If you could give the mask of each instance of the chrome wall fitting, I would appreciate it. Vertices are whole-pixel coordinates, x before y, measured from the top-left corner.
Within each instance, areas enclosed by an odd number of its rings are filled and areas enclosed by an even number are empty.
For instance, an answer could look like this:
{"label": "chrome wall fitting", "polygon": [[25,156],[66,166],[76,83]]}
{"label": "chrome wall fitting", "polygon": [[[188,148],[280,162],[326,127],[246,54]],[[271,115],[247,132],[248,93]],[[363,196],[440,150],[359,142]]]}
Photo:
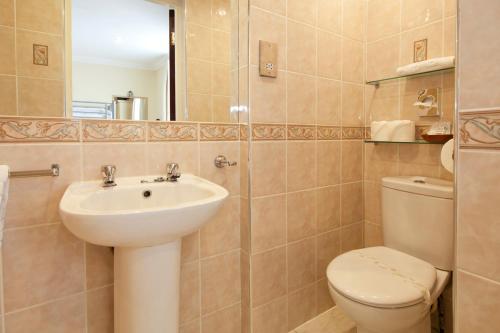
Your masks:
{"label": "chrome wall fitting", "polygon": [[229,167],[238,165],[236,164],[238,163],[234,161],[230,161],[223,155],[219,155],[215,158],[214,163],[217,168],[223,168],[227,166]]}

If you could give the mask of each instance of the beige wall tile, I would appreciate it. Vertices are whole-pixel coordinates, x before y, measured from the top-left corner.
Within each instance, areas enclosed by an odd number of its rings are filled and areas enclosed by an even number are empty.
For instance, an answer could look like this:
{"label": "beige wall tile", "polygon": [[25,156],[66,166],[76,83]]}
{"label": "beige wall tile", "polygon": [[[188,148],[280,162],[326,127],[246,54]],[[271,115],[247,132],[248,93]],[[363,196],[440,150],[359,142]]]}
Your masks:
{"label": "beige wall tile", "polygon": [[305,2],[301,0],[287,0],[287,17],[291,19],[312,25],[316,24],[317,13],[318,7],[318,0],[313,0]]}
{"label": "beige wall tile", "polygon": [[500,162],[500,154],[495,151],[462,151],[459,156],[458,193],[458,213],[457,245],[458,267],[463,269],[500,282],[500,263],[497,256],[492,254],[500,253],[500,245],[498,238],[500,227],[498,217],[500,213],[499,203],[500,191],[498,185],[498,180],[500,176],[500,170],[498,166]]}
{"label": "beige wall tile", "polygon": [[286,69],[285,57],[286,51],[285,43],[286,29],[285,19],[283,17],[274,15],[254,8],[252,8],[252,12],[250,18],[250,63],[253,65],[259,65],[259,55],[258,46],[259,40],[262,40],[270,42],[277,43],[278,49],[278,69]]}
{"label": "beige wall tile", "polygon": [[341,189],[341,225],[343,226],[354,223],[362,221],[363,217],[363,189],[362,182],[358,182],[356,183],[342,184]]}
{"label": "beige wall tile", "polygon": [[212,96],[212,106],[213,118],[215,122],[224,122],[226,123],[235,122],[230,110],[231,106],[231,98],[224,96]]}
{"label": "beige wall tile", "polygon": [[345,81],[359,83],[363,83],[363,77],[364,73],[363,68],[363,63],[364,59],[363,54],[363,43],[360,41],[356,41],[349,39],[344,38],[342,41],[342,80]]}
{"label": "beige wall tile", "polygon": [[[16,51],[17,73],[19,75],[41,78],[64,80],[64,62],[63,58],[64,46],[64,41],[62,36],[57,36],[34,32],[29,31],[17,30],[16,33]],[[39,65],[35,65],[33,59],[33,45],[36,44],[48,46],[48,66]]]}
{"label": "beige wall tile", "polygon": [[384,242],[383,243],[383,238],[382,227],[378,225],[370,224],[372,223],[365,223],[364,226],[364,246],[366,247],[379,246],[383,246]]}
{"label": "beige wall tile", "polygon": [[280,71],[277,78],[260,77],[258,67],[251,66],[251,97],[252,119],[253,122],[269,123],[285,123],[286,119],[286,113],[285,109],[286,95],[285,83],[286,73]]}
{"label": "beige wall tile", "polygon": [[[399,64],[400,44],[400,35],[390,37],[367,44],[367,59],[366,70],[367,80],[369,81],[397,76],[396,71]],[[379,87],[381,88],[385,88],[386,84]],[[413,62],[413,52],[412,54],[411,62]],[[412,51],[413,49],[413,43],[412,45]],[[404,46],[408,48],[408,45]]]}
{"label": "beige wall tile", "polygon": [[315,124],[316,120],[316,79],[310,76],[302,75],[301,74],[287,73],[287,97],[286,101],[287,105],[287,122],[297,124]]}
{"label": "beige wall tile", "polygon": [[200,176],[226,188],[230,193],[231,195],[235,195],[239,194],[239,178],[240,174],[239,167],[240,169],[239,163],[236,166],[224,168],[216,168],[213,161],[217,155],[225,155],[228,160],[239,162],[239,143],[237,142],[202,142],[200,145],[200,166],[203,166],[200,171]]}
{"label": "beige wall tile", "polygon": [[296,192],[287,194],[287,239],[289,242],[299,240],[314,235],[316,231],[316,190],[310,190],[308,191]]}
{"label": "beige wall tile", "polygon": [[16,86],[16,78],[12,76],[4,76],[0,75],[0,99],[2,102],[0,105],[0,115],[17,115],[17,109]]}
{"label": "beige wall tile", "polygon": [[213,28],[225,31],[230,31],[231,27],[231,15],[232,11],[231,6],[231,0],[212,0],[212,18],[211,20]]}
{"label": "beige wall tile", "polygon": [[252,281],[252,305],[255,307],[269,302],[285,295],[287,291],[286,260],[286,247],[280,247],[260,254],[252,255],[251,263],[252,267],[251,279]]}
{"label": "beige wall tile", "polygon": [[7,209],[6,224],[7,228],[57,222],[60,221],[59,212],[59,202],[67,186],[75,180],[80,180],[81,166],[80,146],[72,144],[59,145],[49,144],[29,144],[20,146],[16,144],[12,145],[1,145],[0,150],[0,163],[9,165],[12,170],[30,170],[47,169],[51,164],[56,162],[60,164],[60,176],[55,178],[47,177],[16,179],[11,180],[9,199]]}
{"label": "beige wall tile", "polygon": [[83,291],[84,285],[83,254],[83,242],[72,235],[61,225],[50,225],[24,229],[18,229],[5,232],[3,255],[4,269],[4,291],[5,311],[8,312],[73,294]]}
{"label": "beige wall tile", "polygon": [[341,29],[341,0],[318,0],[318,27],[336,33],[340,33]]}
{"label": "beige wall tile", "polygon": [[367,5],[367,26],[366,37],[368,41],[372,41],[392,35],[400,32],[401,4],[401,0],[368,0]]}
{"label": "beige wall tile", "polygon": [[347,83],[342,83],[342,126],[363,126],[364,122],[363,99],[363,86]]}
{"label": "beige wall tile", "polygon": [[324,187],[317,189],[317,232],[320,233],[332,230],[340,226],[340,186],[335,186]]}
{"label": "beige wall tile", "polygon": [[9,26],[14,26],[14,0],[0,0],[0,25]]}
{"label": "beige wall tile", "polygon": [[365,152],[365,157],[364,178],[371,181],[380,182],[382,177],[389,176],[394,176],[398,175],[398,147],[395,145],[386,145],[364,144]]}
{"label": "beige wall tile", "polygon": [[497,60],[493,57],[485,59],[485,55],[499,54],[500,50],[500,46],[498,42],[492,42],[498,40],[498,16],[497,14],[500,10],[500,2],[489,0],[481,0],[472,2],[460,1],[460,29],[459,34],[461,42],[459,54],[460,62],[459,70],[460,84],[460,109],[473,109],[495,107],[500,106],[500,92],[496,87],[500,86],[500,66]]}
{"label": "beige wall tile", "polygon": [[238,250],[218,256],[202,260],[201,265],[201,309],[203,315],[223,308],[240,301],[241,297],[240,268],[240,254]]}
{"label": "beige wall tile", "polygon": [[317,83],[317,124],[322,125],[334,125],[339,126],[341,121],[340,120],[341,111],[340,106],[341,97],[340,92],[341,83],[336,81],[318,78]]}
{"label": "beige wall tile", "polygon": [[239,248],[240,246],[240,212],[239,205],[241,200],[237,197],[233,197],[226,200],[213,218],[200,229],[200,253],[202,258],[218,254]]}
{"label": "beige wall tile", "polygon": [[92,289],[113,284],[114,280],[114,264],[113,266],[114,258],[112,248],[94,245],[89,243],[85,243],[86,267],[86,289]]}
{"label": "beige wall tile", "polygon": [[24,78],[18,78],[18,114],[22,116],[27,116],[60,117],[64,115],[64,82],[57,80],[51,80]]}
{"label": "beige wall tile", "polygon": [[186,0],[186,17],[188,22],[192,22],[207,26],[211,26],[211,1],[199,0]]}
{"label": "beige wall tile", "polygon": [[309,142],[305,141],[297,142],[293,142],[289,141],[287,144],[287,191],[295,191],[308,189],[316,186],[316,143],[313,141]]}
{"label": "beige wall tile", "polygon": [[447,17],[452,16],[456,16],[457,14],[457,6],[458,0],[444,0],[444,16]]}
{"label": "beige wall tile", "polygon": [[285,195],[278,195],[278,196],[258,198],[252,199],[252,211],[251,248],[253,253],[259,252],[273,248],[285,244],[286,240],[286,212]]}
{"label": "beige wall tile", "polygon": [[151,142],[147,144],[147,174],[162,175],[166,174],[166,164],[173,162],[178,163],[181,173],[188,173],[196,175],[199,175],[199,144],[196,142],[171,142],[153,143]]}
{"label": "beige wall tile", "polygon": [[241,320],[240,305],[238,304],[225,309],[214,313],[202,318],[201,329],[201,333],[226,333],[241,332]]}
{"label": "beige wall tile", "polygon": [[196,94],[188,93],[188,109],[189,115],[188,117],[190,121],[210,122],[213,121],[212,107],[211,102],[211,94]]}
{"label": "beige wall tile", "polygon": [[43,1],[43,2],[35,0],[16,0],[16,24],[17,28],[43,32],[62,35],[64,31],[64,20],[63,16],[64,10],[64,0],[55,0]]}
{"label": "beige wall tile", "polygon": [[285,15],[286,4],[286,0],[267,1],[269,0],[252,0],[250,5],[257,7],[274,12],[281,15]]}
{"label": "beige wall tile", "polygon": [[9,314],[5,316],[5,331],[15,333],[35,332],[40,333],[68,332],[75,333],[82,333],[86,332],[85,317],[85,303],[83,294],[78,294],[49,303],[27,309],[22,311]]}
{"label": "beige wall tile", "polygon": [[189,323],[180,326],[179,331],[181,333],[200,333],[201,327],[201,325],[200,320],[196,320]]}
{"label": "beige wall tile", "polygon": [[342,0],[342,10],[343,14],[342,23],[342,30],[343,36],[359,40],[363,40],[364,30],[364,18],[365,14],[364,9],[364,0]]}
{"label": "beige wall tile", "polygon": [[223,31],[212,30],[212,35],[211,39],[212,43],[211,51],[212,53],[211,60],[215,62],[220,63],[231,64],[232,60],[230,59],[232,54],[237,53],[232,49],[231,40],[231,34]]}
{"label": "beige wall tile", "polygon": [[364,189],[364,218],[371,223],[381,225],[382,221],[381,191],[381,184],[377,182],[366,181],[363,183]]}
{"label": "beige wall tile", "polygon": [[221,64],[217,64],[213,63],[212,66],[212,76],[211,89],[211,93],[215,95],[219,95],[230,96],[231,94],[231,74],[229,65]]}
{"label": "beige wall tile", "polygon": [[0,27],[0,45],[3,45],[0,49],[0,74],[7,74],[12,75],[16,73],[15,43],[15,31],[13,28],[5,27]]}
{"label": "beige wall tile", "polygon": [[285,192],[286,172],[285,173],[286,157],[286,142],[255,142],[252,146],[252,157],[254,161],[262,161],[259,163],[254,163],[252,167],[252,195],[255,197],[266,195],[276,194]]}
{"label": "beige wall tile", "polygon": [[343,253],[351,250],[358,249],[363,247],[363,223],[354,224],[341,228],[341,252]]}
{"label": "beige wall tile", "polygon": [[316,297],[315,293],[316,291],[315,284],[312,285],[298,291],[288,295],[288,330],[291,330],[295,328],[312,318],[316,315]]}
{"label": "beige wall tile", "polygon": [[456,302],[456,319],[457,329],[461,332],[497,332],[500,328],[500,318],[498,315],[498,309],[500,306],[500,284],[460,271],[459,270],[458,275],[457,289],[458,295]]}
{"label": "beige wall tile", "polygon": [[341,160],[340,157],[341,145],[339,141],[318,141],[316,145],[317,145],[317,172],[317,186],[324,186],[335,185],[340,183]]}
{"label": "beige wall tile", "polygon": [[444,42],[443,40],[444,46],[443,55],[446,56],[455,56],[456,50],[457,41],[456,30],[456,17],[451,17],[453,18],[449,18],[444,21]]}
{"label": "beige wall tile", "polygon": [[288,298],[284,297],[258,307],[252,310],[252,332],[255,333],[288,333],[287,318],[287,299]]}
{"label": "beige wall tile", "polygon": [[109,286],[107,287],[91,291],[87,293],[87,333],[114,333],[114,312],[113,297],[114,293],[113,286]]}
{"label": "beige wall tile", "polygon": [[290,244],[287,247],[287,265],[288,287],[288,293],[307,286],[316,280],[316,241],[314,237],[312,238],[308,238],[301,241]]}
{"label": "beige wall tile", "polygon": [[342,183],[358,181],[362,179],[363,167],[362,168],[363,158],[363,145],[364,145],[362,141],[341,141],[342,157],[342,168],[341,177]]}
{"label": "beige wall tile", "polygon": [[405,32],[401,35],[401,53],[400,64],[403,65],[409,64],[414,62],[414,42],[423,39],[427,39],[427,59],[439,57],[443,55],[443,21],[439,21],[435,23],[418,29]]}
{"label": "beige wall tile", "polygon": [[211,80],[206,79],[212,77],[212,71],[210,62],[196,60],[192,59],[188,59],[187,70],[187,88],[189,93],[209,94],[211,91]]}
{"label": "beige wall tile", "polygon": [[369,127],[372,121],[391,120],[397,120],[400,118],[399,113],[399,83],[387,83],[376,88],[372,86],[365,85],[365,125]]}
{"label": "beige wall tile", "polygon": [[403,30],[411,29],[423,25],[436,21],[442,18],[443,0],[406,0],[402,2],[402,8],[401,12],[402,18],[402,26]]}
{"label": "beige wall tile", "polygon": [[181,266],[180,299],[180,313],[179,318],[181,326],[186,323],[200,317],[200,277],[199,262],[195,261]]}
{"label": "beige wall tile", "polygon": [[214,50],[211,51],[212,41],[212,35],[211,30],[207,27],[192,23],[187,23],[186,40],[186,49],[187,57],[190,58],[205,60],[211,60],[211,54]]}
{"label": "beige wall tile", "polygon": [[181,257],[181,263],[185,263],[190,262],[199,258],[199,230],[182,238]]}
{"label": "beige wall tile", "polygon": [[316,275],[317,279],[326,278],[326,273],[327,267],[332,260],[338,255],[340,254],[340,230],[335,230],[317,236],[317,270]]}
{"label": "beige wall tile", "polygon": [[316,57],[317,52],[316,48],[317,38],[315,29],[309,26],[294,22],[289,20],[287,23],[287,68],[289,71],[312,75],[315,75],[317,70]]}
{"label": "beige wall tile", "polygon": [[[324,77],[332,79],[340,79],[341,75],[341,38],[336,35],[318,29],[317,35],[318,33],[318,76]],[[359,55],[362,57],[362,54]],[[361,68],[362,70],[362,63]]]}
{"label": "beige wall tile", "polygon": [[146,167],[144,162],[146,159],[146,145],[140,143],[110,144],[95,143],[91,144],[83,144],[83,178],[86,180],[94,180],[101,179],[101,166],[111,164],[116,165],[116,177],[123,177],[144,175]]}
{"label": "beige wall tile", "polygon": [[316,294],[317,310],[317,314],[320,314],[335,306],[333,299],[330,294],[328,287],[328,281],[326,278],[318,281],[317,280],[316,287]]}

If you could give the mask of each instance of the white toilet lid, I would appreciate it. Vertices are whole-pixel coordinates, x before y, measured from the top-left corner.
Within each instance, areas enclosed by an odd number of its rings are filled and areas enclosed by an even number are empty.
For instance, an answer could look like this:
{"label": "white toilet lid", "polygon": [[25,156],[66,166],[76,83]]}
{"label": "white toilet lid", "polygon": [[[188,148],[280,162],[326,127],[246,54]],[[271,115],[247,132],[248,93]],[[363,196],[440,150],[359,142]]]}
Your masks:
{"label": "white toilet lid", "polygon": [[328,266],[327,275],[329,282],[334,289],[346,297],[358,302],[377,307],[397,308],[417,304],[424,301],[431,302],[430,294],[436,281],[436,270],[431,264],[402,252],[385,247],[370,247],[345,253],[335,258]]}

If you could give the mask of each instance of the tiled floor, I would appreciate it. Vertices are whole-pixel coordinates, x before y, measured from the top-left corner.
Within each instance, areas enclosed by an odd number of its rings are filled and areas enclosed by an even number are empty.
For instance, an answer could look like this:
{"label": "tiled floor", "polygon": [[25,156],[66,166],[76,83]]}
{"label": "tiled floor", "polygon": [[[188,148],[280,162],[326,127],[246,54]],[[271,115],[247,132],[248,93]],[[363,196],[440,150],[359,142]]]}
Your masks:
{"label": "tiled floor", "polygon": [[289,333],[356,333],[357,331],[354,322],[343,313],[338,307],[334,307],[333,309],[329,310],[307,322]]}

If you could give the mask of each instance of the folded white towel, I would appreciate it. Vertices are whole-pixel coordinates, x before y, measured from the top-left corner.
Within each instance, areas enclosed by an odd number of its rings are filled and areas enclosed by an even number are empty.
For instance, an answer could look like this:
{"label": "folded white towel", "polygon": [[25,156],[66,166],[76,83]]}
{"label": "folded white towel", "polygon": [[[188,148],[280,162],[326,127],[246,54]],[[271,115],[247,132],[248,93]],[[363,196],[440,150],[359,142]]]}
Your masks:
{"label": "folded white towel", "polygon": [[443,69],[454,67],[455,63],[455,56],[445,57],[435,58],[407,65],[397,68],[397,74],[401,76],[408,75],[416,74]]}
{"label": "folded white towel", "polygon": [[373,121],[371,124],[371,139],[374,141],[387,141],[406,142],[410,142],[415,140],[415,123],[410,120],[394,120],[392,121]]}
{"label": "folded white towel", "polygon": [[6,209],[9,189],[9,170],[8,166],[4,165],[0,165],[0,247],[3,239],[3,230],[5,222]]}

